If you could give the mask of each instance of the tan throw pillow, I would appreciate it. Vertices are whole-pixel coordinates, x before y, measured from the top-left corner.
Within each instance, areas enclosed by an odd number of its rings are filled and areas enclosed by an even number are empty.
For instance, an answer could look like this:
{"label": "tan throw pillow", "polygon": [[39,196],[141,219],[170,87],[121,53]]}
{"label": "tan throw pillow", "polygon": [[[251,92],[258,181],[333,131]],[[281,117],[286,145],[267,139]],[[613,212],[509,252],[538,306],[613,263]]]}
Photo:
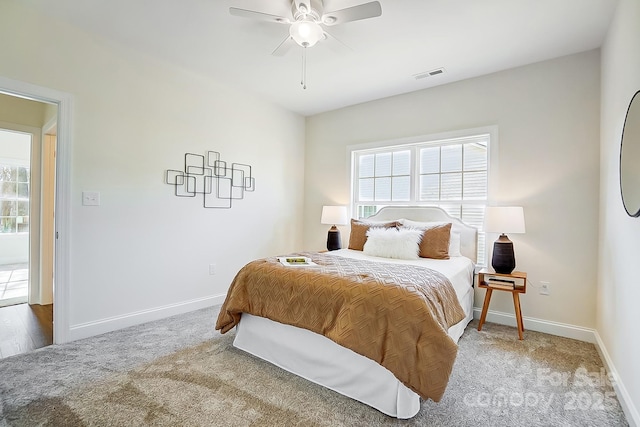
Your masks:
{"label": "tan throw pillow", "polygon": [[377,227],[386,228],[397,227],[398,225],[397,221],[375,223],[351,219],[351,229],[348,248],[350,249],[362,251],[367,240],[367,231],[372,227]]}
{"label": "tan throw pillow", "polygon": [[444,259],[449,259],[450,230],[452,226],[451,222],[446,224],[438,225],[424,229],[424,233],[420,245],[420,249],[419,256],[423,258]]}

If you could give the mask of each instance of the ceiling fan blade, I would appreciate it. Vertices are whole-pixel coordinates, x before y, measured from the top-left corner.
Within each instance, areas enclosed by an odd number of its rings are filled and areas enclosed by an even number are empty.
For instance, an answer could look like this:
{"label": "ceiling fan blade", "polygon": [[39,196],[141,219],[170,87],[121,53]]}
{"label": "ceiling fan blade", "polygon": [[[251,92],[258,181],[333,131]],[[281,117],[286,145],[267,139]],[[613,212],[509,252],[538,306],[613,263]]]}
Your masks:
{"label": "ceiling fan blade", "polygon": [[311,10],[311,1],[309,0],[294,0],[296,10],[302,14],[308,14]]}
{"label": "ceiling fan blade", "polygon": [[295,41],[290,37],[292,36],[287,36],[276,48],[271,54],[271,55],[276,56],[283,56],[290,51],[291,48],[296,45]]}
{"label": "ceiling fan blade", "polygon": [[331,34],[325,31],[324,33],[325,37],[329,42],[327,45],[332,51],[339,53],[353,52],[352,48]]}
{"label": "ceiling fan blade", "polygon": [[231,15],[236,16],[258,20],[279,23],[290,23],[290,19],[285,17],[249,10],[232,7],[230,7],[229,11]]}
{"label": "ceiling fan blade", "polygon": [[331,26],[353,21],[377,17],[382,15],[382,9],[380,3],[377,1],[367,3],[331,12],[325,13],[321,18],[324,25]]}

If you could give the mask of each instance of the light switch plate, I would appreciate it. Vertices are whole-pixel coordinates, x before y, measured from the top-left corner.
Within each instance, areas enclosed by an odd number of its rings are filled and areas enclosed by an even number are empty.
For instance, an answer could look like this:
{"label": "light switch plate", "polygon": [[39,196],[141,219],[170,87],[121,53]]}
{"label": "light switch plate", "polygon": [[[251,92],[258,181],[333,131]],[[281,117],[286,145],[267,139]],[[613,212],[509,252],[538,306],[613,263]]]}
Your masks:
{"label": "light switch plate", "polygon": [[85,206],[99,206],[100,204],[100,193],[96,191],[83,191],[82,194],[82,204]]}

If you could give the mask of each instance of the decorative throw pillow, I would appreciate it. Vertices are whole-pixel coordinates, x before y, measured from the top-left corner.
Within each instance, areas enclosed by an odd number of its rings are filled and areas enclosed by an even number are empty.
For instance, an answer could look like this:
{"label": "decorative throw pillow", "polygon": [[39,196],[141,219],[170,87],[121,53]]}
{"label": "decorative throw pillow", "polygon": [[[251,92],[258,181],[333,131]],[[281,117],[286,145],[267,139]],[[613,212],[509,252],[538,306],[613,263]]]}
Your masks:
{"label": "decorative throw pillow", "polygon": [[371,227],[386,228],[395,228],[399,225],[396,221],[388,222],[369,222],[353,219],[351,219],[351,229],[348,248],[350,249],[362,251],[367,240],[367,232]]}
{"label": "decorative throw pillow", "polygon": [[455,231],[451,231],[450,236],[449,250],[448,253],[450,257],[458,257],[462,256],[461,251],[461,237],[460,233]]}
{"label": "decorative throw pillow", "polygon": [[367,240],[364,246],[363,252],[367,255],[387,258],[406,259],[419,259],[419,244],[423,234],[423,230],[415,229],[379,228],[370,228],[367,232]]}
{"label": "decorative throw pillow", "polygon": [[401,219],[397,221],[403,226],[417,228],[430,228],[434,226],[447,224],[446,223],[445,221],[433,221],[425,222],[415,221],[407,219]]}
{"label": "decorative throw pillow", "polygon": [[[459,231],[455,231],[456,226],[452,224],[451,228],[450,237],[450,241],[449,245],[448,252],[449,257],[458,256],[462,256],[460,251],[461,243],[461,235]],[[436,226],[441,226],[447,224],[444,222],[422,222],[414,221],[406,219],[400,219],[399,221],[403,226],[408,227],[419,228],[423,229],[432,228]]]}
{"label": "decorative throw pillow", "polygon": [[429,228],[423,229],[423,236],[419,248],[419,256],[423,258],[444,259],[449,259],[449,251],[451,223],[441,225],[437,225]]}

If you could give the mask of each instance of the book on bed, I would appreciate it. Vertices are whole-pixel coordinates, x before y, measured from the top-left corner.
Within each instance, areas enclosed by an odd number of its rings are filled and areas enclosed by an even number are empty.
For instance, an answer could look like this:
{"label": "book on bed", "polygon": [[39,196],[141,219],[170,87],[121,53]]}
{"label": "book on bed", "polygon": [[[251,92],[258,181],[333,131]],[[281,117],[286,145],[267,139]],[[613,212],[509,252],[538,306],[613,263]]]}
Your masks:
{"label": "book on bed", "polygon": [[317,264],[307,257],[278,257],[278,259],[282,265],[287,266],[295,267],[312,266],[316,266]]}

